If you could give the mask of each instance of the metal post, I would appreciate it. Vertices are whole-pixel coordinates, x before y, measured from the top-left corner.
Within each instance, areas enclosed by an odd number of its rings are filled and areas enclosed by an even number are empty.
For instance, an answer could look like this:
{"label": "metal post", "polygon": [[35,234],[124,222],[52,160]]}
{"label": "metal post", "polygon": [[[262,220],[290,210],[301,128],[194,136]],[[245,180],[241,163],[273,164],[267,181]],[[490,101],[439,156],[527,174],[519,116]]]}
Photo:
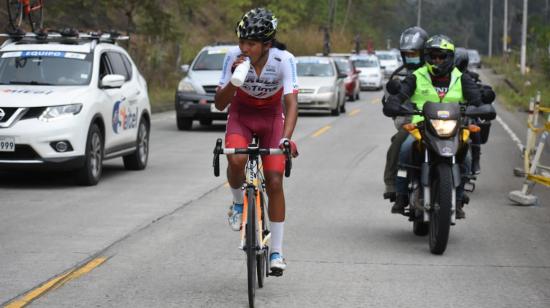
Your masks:
{"label": "metal post", "polygon": [[418,0],[418,4],[417,19],[417,26],[420,27],[421,27],[421,14],[422,0]]}
{"label": "metal post", "polygon": [[493,26],[493,0],[490,0],[490,4],[489,29],[488,48],[488,56],[491,57],[492,57],[492,44]]}
{"label": "metal post", "polygon": [[503,26],[503,52],[504,56],[506,54],[508,49],[507,45],[508,35],[508,27],[507,23],[508,19],[508,0],[504,0],[504,12],[503,21],[504,19]]}
{"label": "metal post", "polygon": [[524,0],[523,3],[523,8],[522,29],[522,36],[521,51],[520,66],[520,70],[522,75],[525,75],[526,71],[526,47],[527,25],[527,18],[528,4],[528,0]]}

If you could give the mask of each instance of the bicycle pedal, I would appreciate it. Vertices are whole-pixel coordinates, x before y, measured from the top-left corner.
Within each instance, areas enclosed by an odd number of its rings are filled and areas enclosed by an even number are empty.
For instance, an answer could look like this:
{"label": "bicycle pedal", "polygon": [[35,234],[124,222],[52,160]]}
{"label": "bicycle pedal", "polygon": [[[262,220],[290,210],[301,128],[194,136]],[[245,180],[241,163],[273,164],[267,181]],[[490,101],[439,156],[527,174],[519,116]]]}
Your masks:
{"label": "bicycle pedal", "polygon": [[269,276],[274,276],[279,277],[283,275],[283,270],[274,268],[270,270]]}

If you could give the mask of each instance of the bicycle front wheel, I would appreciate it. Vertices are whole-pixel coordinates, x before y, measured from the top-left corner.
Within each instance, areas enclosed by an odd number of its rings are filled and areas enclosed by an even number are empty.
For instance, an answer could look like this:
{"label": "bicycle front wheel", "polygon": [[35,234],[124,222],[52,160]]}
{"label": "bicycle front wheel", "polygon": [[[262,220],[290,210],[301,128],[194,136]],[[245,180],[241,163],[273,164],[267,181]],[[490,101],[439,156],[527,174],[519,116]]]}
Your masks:
{"label": "bicycle front wheel", "polygon": [[255,295],[257,266],[256,249],[256,201],[256,191],[252,188],[247,188],[247,199],[248,203],[247,208],[247,220],[245,232],[246,240],[247,269],[248,287],[249,306],[254,308],[254,303]]}
{"label": "bicycle front wheel", "polygon": [[18,0],[8,0],[6,1],[7,5],[7,9],[9,20],[10,27],[14,30],[20,27],[22,22],[23,16],[23,7],[22,3]]}

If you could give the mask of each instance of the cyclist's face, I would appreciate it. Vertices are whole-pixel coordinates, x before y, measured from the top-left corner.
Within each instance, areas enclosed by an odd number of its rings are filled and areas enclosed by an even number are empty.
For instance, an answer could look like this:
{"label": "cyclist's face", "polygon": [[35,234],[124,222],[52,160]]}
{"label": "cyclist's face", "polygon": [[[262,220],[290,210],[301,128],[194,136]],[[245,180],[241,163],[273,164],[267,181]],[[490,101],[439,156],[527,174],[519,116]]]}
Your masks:
{"label": "cyclist's face", "polygon": [[269,44],[266,44],[262,42],[246,39],[240,39],[239,42],[239,47],[242,53],[246,56],[250,57],[252,62],[255,62],[260,59],[269,48]]}

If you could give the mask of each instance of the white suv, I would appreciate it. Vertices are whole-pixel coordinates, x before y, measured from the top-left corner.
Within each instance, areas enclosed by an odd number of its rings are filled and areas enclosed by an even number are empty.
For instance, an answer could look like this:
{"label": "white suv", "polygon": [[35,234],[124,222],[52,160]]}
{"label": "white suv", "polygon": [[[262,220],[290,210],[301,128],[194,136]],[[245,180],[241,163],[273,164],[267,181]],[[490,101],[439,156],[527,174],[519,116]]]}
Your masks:
{"label": "white suv", "polygon": [[217,44],[212,46],[205,46],[196,56],[191,65],[182,65],[182,71],[187,74],[179,83],[175,97],[175,103],[177,126],[179,130],[190,130],[194,120],[198,120],[201,125],[209,126],[213,120],[227,120],[227,111],[217,111],[214,105],[214,98],[219,81],[221,77],[223,65],[226,52],[237,45]]}
{"label": "white suv", "polygon": [[39,37],[33,34],[9,38],[0,48],[0,169],[31,167],[60,167],[64,169],[74,169],[77,182],[83,185],[96,185],[100,179],[103,160],[122,156],[127,169],[140,170],[145,168],[148,160],[150,127],[150,107],[146,82],[125,50],[116,44],[116,37],[110,34],[96,34],[84,35],[73,32],[65,34],[51,34]]}

